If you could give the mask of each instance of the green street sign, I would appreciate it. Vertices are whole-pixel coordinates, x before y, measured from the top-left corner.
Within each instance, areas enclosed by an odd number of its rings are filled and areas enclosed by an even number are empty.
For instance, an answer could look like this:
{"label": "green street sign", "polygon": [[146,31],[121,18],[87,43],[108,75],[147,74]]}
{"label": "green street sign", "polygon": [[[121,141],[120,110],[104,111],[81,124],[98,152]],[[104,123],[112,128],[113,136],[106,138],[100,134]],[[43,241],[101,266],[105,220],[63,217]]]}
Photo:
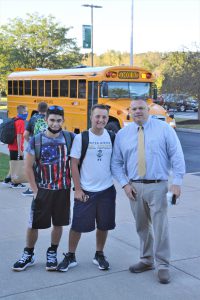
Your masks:
{"label": "green street sign", "polygon": [[82,25],[82,29],[83,43],[83,48],[90,49],[91,47],[91,25]]}

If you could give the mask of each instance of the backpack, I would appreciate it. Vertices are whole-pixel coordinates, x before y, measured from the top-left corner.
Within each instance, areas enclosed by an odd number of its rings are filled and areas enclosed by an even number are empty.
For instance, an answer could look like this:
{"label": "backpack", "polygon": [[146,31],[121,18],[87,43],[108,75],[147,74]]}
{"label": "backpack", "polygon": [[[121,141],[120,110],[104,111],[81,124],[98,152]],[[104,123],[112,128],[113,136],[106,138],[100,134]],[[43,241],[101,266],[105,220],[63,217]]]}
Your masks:
{"label": "backpack", "polygon": [[38,135],[36,134],[41,133],[45,131],[47,131],[45,130],[49,127],[48,126],[45,120],[44,121],[44,117],[38,117],[36,120],[36,121],[34,125],[33,135]]}
{"label": "backpack", "polygon": [[15,128],[15,124],[14,123],[20,118],[11,118],[13,119],[8,119],[7,121],[0,124],[0,141],[4,143],[5,144],[11,144],[13,143],[16,136]]}
{"label": "backpack", "polygon": [[[82,140],[82,144],[81,155],[79,161],[79,171],[81,167],[81,166],[86,154],[89,142],[89,131],[83,131],[82,133],[81,131]],[[115,138],[115,133],[113,131],[107,130],[108,134],[109,133],[112,144],[112,146],[113,146]]]}
{"label": "backpack", "polygon": [[[42,138],[42,134],[40,133],[34,136],[35,155],[37,162],[40,159],[41,155],[41,150]],[[71,148],[73,140],[75,135],[71,132],[66,131],[62,131],[63,134],[65,139],[67,148],[67,152],[70,153]]]}

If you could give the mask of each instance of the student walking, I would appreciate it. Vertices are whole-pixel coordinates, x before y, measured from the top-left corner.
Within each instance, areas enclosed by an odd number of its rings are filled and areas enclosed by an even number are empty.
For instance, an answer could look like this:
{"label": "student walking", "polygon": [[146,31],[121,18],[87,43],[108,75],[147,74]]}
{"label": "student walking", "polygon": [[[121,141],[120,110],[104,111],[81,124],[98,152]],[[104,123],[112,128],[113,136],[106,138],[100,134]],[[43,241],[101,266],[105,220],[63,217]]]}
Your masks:
{"label": "student walking", "polygon": [[[26,126],[26,128],[24,132],[24,137],[27,143],[28,141],[29,143],[30,138],[34,135],[39,133],[42,132],[46,131],[47,127],[47,124],[45,120],[46,114],[48,107],[47,103],[45,102],[40,102],[38,105],[38,112],[33,115],[30,119]],[[29,187],[26,191],[22,192],[22,195],[25,196],[33,196],[33,192]]]}
{"label": "student walking", "polygon": [[[27,107],[23,105],[19,105],[18,107],[17,105],[17,115],[14,119],[14,128],[15,134],[13,143],[9,144],[8,145],[9,152],[10,156],[10,160],[23,160],[24,158],[24,139],[23,135],[25,130],[25,121],[27,118],[28,114]],[[12,183],[11,178],[11,172],[9,168],[9,171],[6,177],[3,182],[3,184],[5,184],[12,188],[17,188],[15,189],[23,188],[26,186],[22,183]]]}

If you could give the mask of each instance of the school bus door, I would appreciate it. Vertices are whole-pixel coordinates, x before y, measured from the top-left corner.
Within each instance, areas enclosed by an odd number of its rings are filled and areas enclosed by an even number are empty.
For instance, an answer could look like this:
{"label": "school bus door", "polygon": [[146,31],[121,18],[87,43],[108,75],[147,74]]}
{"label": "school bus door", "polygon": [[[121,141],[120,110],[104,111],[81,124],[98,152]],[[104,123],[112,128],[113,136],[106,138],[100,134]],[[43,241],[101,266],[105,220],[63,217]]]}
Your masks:
{"label": "school bus door", "polygon": [[95,104],[98,103],[98,82],[96,81],[89,81],[88,84],[88,99],[87,116],[87,125],[88,129],[91,127],[90,116],[91,107]]}

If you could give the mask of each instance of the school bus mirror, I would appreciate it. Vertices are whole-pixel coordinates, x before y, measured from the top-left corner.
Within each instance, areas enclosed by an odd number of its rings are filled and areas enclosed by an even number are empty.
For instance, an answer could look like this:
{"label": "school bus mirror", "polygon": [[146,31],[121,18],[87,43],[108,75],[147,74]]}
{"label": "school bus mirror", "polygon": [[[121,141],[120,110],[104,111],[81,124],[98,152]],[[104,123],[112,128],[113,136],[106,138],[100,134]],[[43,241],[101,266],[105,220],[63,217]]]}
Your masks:
{"label": "school bus mirror", "polygon": [[103,82],[102,85],[101,89],[102,87],[102,96],[104,97],[108,97],[108,84],[105,82]]}
{"label": "school bus mirror", "polygon": [[157,97],[157,88],[156,85],[153,89],[153,99],[155,99],[156,101]]}

